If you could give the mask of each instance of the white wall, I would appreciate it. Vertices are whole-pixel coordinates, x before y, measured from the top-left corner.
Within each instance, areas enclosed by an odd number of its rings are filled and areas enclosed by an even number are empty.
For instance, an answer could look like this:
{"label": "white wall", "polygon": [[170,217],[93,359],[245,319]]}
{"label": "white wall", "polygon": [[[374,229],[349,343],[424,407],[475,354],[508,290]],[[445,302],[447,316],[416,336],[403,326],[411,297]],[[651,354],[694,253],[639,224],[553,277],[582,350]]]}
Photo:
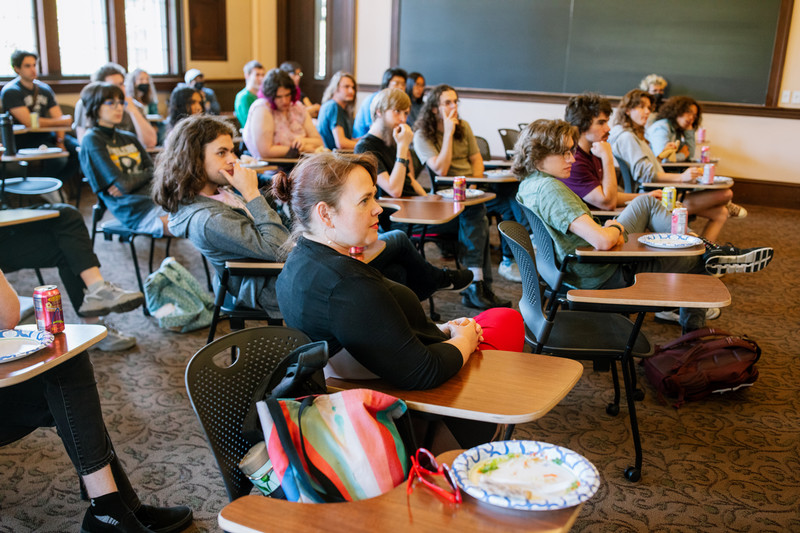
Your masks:
{"label": "white wall", "polygon": [[[711,143],[712,157],[721,158],[717,171],[721,175],[800,184],[800,120],[724,115],[704,114],[703,120]],[[564,105],[492,100],[462,97],[460,113],[471,125],[474,132],[488,140],[493,154],[503,154],[503,149],[497,129],[517,127],[518,123],[531,121],[540,118],[563,118]],[[390,61],[391,0],[370,0],[358,2],[357,17],[356,78],[359,83],[377,84]],[[782,86],[800,91],[800,6],[794,10]],[[359,93],[359,98],[363,98],[365,93]]]}

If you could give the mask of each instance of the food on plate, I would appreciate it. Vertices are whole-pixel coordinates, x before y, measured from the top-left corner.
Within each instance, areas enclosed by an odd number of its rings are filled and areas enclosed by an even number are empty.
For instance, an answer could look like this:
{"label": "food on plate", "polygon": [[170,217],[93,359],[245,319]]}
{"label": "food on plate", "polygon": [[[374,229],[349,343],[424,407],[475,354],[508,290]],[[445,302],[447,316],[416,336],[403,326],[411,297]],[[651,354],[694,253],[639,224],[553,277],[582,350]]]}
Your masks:
{"label": "food on plate", "polygon": [[570,492],[580,487],[580,482],[574,473],[565,467],[560,459],[549,459],[539,454],[510,453],[503,455],[490,457],[479,462],[469,469],[468,479],[485,491],[502,496],[532,500]]}

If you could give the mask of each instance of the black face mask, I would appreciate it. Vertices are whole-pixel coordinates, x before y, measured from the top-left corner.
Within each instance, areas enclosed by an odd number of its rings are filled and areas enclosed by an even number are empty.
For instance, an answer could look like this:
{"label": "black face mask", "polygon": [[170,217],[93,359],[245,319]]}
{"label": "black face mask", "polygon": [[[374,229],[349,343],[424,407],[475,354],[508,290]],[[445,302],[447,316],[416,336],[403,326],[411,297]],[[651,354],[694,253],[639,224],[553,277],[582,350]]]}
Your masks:
{"label": "black face mask", "polygon": [[146,95],[149,92],[150,86],[149,84],[140,84],[136,86],[137,90]]}
{"label": "black face mask", "polygon": [[661,93],[655,93],[657,94],[652,94],[650,95],[653,101],[654,106],[655,108],[659,108],[664,99],[664,95]]}
{"label": "black face mask", "polygon": [[203,89],[204,85],[204,82],[196,82],[194,86],[195,89],[199,91]]}

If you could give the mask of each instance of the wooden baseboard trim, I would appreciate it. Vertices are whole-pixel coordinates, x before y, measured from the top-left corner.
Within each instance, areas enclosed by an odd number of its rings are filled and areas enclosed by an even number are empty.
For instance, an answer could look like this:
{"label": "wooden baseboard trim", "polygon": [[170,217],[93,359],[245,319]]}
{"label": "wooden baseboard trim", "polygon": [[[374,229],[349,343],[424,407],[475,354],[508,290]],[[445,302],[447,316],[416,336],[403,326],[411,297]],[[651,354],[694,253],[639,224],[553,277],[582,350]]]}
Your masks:
{"label": "wooden baseboard trim", "polygon": [[734,188],[734,202],[742,204],[794,209],[800,209],[800,184],[759,180],[744,178],[735,178]]}

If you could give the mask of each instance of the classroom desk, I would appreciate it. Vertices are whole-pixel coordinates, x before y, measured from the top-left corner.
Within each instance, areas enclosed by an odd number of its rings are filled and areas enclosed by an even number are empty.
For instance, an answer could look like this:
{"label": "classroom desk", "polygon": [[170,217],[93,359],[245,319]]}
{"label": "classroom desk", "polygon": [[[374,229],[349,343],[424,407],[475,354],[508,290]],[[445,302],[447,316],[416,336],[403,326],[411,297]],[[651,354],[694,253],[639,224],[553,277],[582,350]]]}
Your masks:
{"label": "classroom desk", "polygon": [[542,417],[558,403],[571,390],[582,374],[583,366],[575,360],[536,354],[489,350],[474,352],[459,372],[440,386],[433,389],[408,391],[394,388],[383,380],[345,380],[330,378],[326,380],[330,392],[356,388],[367,388],[395,396],[404,400],[410,409],[432,414],[499,424],[516,424],[528,422]]}
{"label": "classroom desk", "polygon": [[[66,324],[64,332],[56,335],[53,343],[39,351],[28,356],[12,361],[0,364],[0,387],[5,387],[26,381],[68,360],[82,352],[106,337],[107,331],[104,326],[97,324]],[[17,329],[36,329],[35,325],[19,325]]]}
{"label": "classroom desk", "polygon": [[10,226],[14,225],[21,224],[59,217],[60,213],[56,210],[36,209],[30,209],[21,208],[17,209],[8,209],[0,210],[0,227]]}
{"label": "classroom desk", "polygon": [[688,192],[692,190],[712,190],[727,189],[733,187],[734,183],[730,178],[726,180],[715,180],[715,183],[709,184],[694,182],[650,182],[641,184],[641,187],[648,189],[657,189],[667,187],[673,187],[679,190],[684,190],[684,192]]}
{"label": "classroom desk", "polygon": [[432,225],[444,224],[455,218],[462,212],[464,207],[475,205],[489,201],[496,197],[495,193],[485,192],[481,195],[461,202],[456,202],[451,199],[445,199],[438,195],[430,195],[415,197],[403,197],[399,198],[383,197],[377,201],[383,207],[398,209],[390,215],[390,220],[409,224]]}
{"label": "classroom desk", "polygon": [[244,168],[248,168],[254,170],[258,173],[263,172],[270,170],[277,170],[280,168],[276,165],[273,165],[265,161],[259,160],[253,160],[255,161],[245,163],[240,161],[240,165]]}
{"label": "classroom desk", "polygon": [[[520,182],[517,176],[508,171],[500,170],[484,172],[484,175],[480,177],[465,176],[466,184],[479,183],[485,184],[498,183],[509,183]],[[443,182],[452,183],[456,177],[453,176],[436,176],[435,178],[436,182]]]}
{"label": "classroom desk", "polygon": [[[379,497],[352,502],[320,504],[306,504],[268,498],[260,495],[249,495],[238,499],[225,506],[218,515],[219,526],[230,533],[287,532],[331,533],[340,524],[350,533],[371,533],[385,529],[392,532],[447,531],[480,533],[489,532],[505,533],[511,531],[538,532],[568,532],[580,513],[583,505],[551,511],[524,511],[500,508],[481,503],[462,491],[462,504],[449,503],[418,483],[411,494],[407,494],[405,482]],[[450,463],[464,450],[453,450],[437,456],[438,463]]]}
{"label": "classroom desk", "polygon": [[702,243],[691,247],[683,248],[657,248],[648,246],[639,242],[638,238],[649,233],[633,233],[629,234],[627,242],[616,246],[608,250],[599,250],[591,246],[577,247],[575,253],[579,260],[585,259],[594,260],[599,258],[604,260],[621,258],[636,259],[670,256],[685,256],[702,255],[705,251],[705,247]]}
{"label": "classroom desk", "polygon": [[508,160],[486,160],[482,163],[484,163],[484,169],[510,169],[511,165],[512,165],[512,161]]}
{"label": "classroom desk", "polygon": [[6,167],[8,163],[36,161],[68,157],[68,151],[51,151],[28,153],[12,155],[6,155],[4,150],[0,160],[0,204],[5,205],[5,193],[9,192],[14,194],[29,195],[43,194],[55,191],[61,188],[62,183],[59,179],[51,177],[23,177],[5,178]]}
{"label": "classroom desk", "polygon": [[13,126],[13,131],[15,135],[30,133],[57,132],[67,132],[72,131],[72,126],[54,126],[34,128],[28,128],[20,124],[18,124]]}
{"label": "classroom desk", "polygon": [[691,167],[703,167],[707,164],[716,164],[720,161],[717,157],[716,159],[711,159],[709,162],[705,163],[696,160],[676,162],[662,162],[661,164],[664,169],[670,171],[667,169],[685,169]]}

